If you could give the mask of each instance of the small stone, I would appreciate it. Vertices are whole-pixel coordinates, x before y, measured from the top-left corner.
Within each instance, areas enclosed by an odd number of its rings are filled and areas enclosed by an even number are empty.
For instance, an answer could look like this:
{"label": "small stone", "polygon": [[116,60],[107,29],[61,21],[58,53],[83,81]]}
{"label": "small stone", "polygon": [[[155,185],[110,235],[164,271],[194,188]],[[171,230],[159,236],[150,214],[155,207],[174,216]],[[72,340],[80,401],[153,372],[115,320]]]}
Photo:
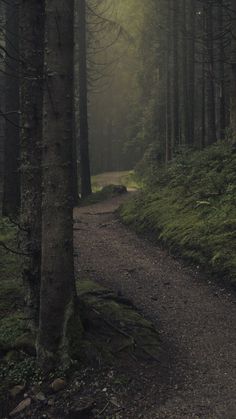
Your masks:
{"label": "small stone", "polygon": [[31,405],[31,400],[32,399],[28,398],[19,403],[17,407],[10,413],[10,417],[16,416],[15,415],[20,413],[25,410],[25,409]]}
{"label": "small stone", "polygon": [[40,391],[37,395],[36,393],[36,399],[39,401],[45,401],[46,399],[45,395],[41,392]]}
{"label": "small stone", "polygon": [[120,408],[120,405],[115,397],[112,397],[110,401],[115,407]]}
{"label": "small stone", "polygon": [[37,384],[35,384],[31,389],[32,393],[36,396],[37,394],[41,392],[41,389],[39,385]]}
{"label": "small stone", "polygon": [[61,391],[62,390],[66,387],[66,382],[65,380],[61,378],[56,378],[58,379],[55,379],[51,385],[52,390],[56,393],[57,392]]}
{"label": "small stone", "polygon": [[25,387],[24,385],[17,385],[13,387],[10,391],[10,395],[13,399],[17,397],[19,395],[24,391]]}
{"label": "small stone", "polygon": [[49,399],[48,402],[48,406],[54,406],[55,403],[53,399]]}

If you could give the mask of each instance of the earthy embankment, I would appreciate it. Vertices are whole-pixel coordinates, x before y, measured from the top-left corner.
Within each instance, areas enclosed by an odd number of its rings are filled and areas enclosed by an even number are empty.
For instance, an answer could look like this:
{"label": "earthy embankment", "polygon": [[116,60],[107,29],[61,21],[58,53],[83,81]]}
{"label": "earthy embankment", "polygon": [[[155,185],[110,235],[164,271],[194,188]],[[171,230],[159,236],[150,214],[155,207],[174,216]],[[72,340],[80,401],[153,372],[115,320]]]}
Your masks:
{"label": "earthy embankment", "polygon": [[122,196],[96,205],[75,209],[75,220],[76,224],[75,235],[76,250],[81,265],[80,276],[88,276],[128,297],[146,316],[152,320],[161,333],[164,355],[160,362],[161,379],[153,377],[144,393],[140,392],[130,402],[130,407],[122,417],[126,419],[140,417],[147,419],[162,418],[173,418],[236,419],[236,330],[235,326],[236,312],[236,298],[234,294],[202,278],[200,274],[193,272],[171,257],[164,251],[145,240],[138,237],[122,225],[115,216],[114,211],[127,197]]}

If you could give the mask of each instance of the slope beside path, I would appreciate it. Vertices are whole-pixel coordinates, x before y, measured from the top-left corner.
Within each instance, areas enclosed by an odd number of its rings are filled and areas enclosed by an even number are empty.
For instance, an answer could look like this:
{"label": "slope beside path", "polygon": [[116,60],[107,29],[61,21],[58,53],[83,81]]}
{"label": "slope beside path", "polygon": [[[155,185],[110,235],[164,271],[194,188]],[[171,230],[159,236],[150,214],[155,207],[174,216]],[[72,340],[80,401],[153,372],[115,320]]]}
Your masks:
{"label": "slope beside path", "polygon": [[127,412],[125,418],[142,417],[146,419],[163,418],[180,419],[184,418],[225,419],[236,419],[236,400],[235,396],[236,384],[236,298],[234,294],[202,278],[200,274],[189,269],[173,258],[165,251],[153,245],[145,239],[139,237],[120,223],[114,212],[127,196],[122,196],[105,202],[75,210],[75,242],[80,276],[87,276],[121,293],[132,301],[145,316],[153,321],[160,333],[165,354],[160,366],[164,380],[155,382],[155,376],[150,383],[150,393],[139,396],[139,400],[130,400],[132,414]]}

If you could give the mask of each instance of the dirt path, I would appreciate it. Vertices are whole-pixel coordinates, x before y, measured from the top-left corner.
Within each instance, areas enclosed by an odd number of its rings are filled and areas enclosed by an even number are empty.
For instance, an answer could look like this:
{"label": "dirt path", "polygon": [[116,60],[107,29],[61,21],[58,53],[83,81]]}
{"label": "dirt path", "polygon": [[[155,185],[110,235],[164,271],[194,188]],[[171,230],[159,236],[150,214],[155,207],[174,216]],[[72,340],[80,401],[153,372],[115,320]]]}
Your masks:
{"label": "dirt path", "polygon": [[121,197],[96,205],[75,210],[76,228],[75,234],[82,268],[80,274],[87,275],[120,292],[134,302],[146,316],[152,320],[160,331],[166,354],[167,366],[162,387],[158,389],[154,382],[150,382],[151,398],[143,405],[142,418],[173,418],[236,419],[236,303],[235,295],[203,280],[183,266],[164,251],[154,246],[147,241],[140,238],[120,224],[113,212],[126,197]]}

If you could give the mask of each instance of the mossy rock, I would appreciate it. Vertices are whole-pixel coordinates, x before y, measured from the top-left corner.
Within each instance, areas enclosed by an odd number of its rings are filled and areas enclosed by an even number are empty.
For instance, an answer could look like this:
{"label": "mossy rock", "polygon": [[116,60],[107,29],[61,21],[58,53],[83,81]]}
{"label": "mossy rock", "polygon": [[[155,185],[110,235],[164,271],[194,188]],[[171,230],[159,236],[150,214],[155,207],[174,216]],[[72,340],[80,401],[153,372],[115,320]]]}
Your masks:
{"label": "mossy rock", "polygon": [[140,314],[135,309],[131,303],[123,302],[121,298],[110,291],[89,280],[78,281],[79,302],[81,309],[81,316],[85,331],[85,339],[86,343],[85,347],[90,348],[87,352],[91,358],[99,360],[103,359],[107,362],[113,362],[118,358],[130,357],[145,360],[149,359],[157,361],[159,356],[160,348],[160,341],[158,333],[154,326]]}
{"label": "mossy rock", "polygon": [[110,198],[121,195],[128,192],[126,186],[122,185],[115,185],[111,184],[111,185],[104,186],[102,189],[94,193],[87,198],[82,201],[82,205],[89,205],[98,203]]}
{"label": "mossy rock", "polygon": [[128,192],[126,186],[122,185],[115,185],[111,184],[104,187],[102,187],[104,188],[100,191],[106,195],[110,196],[115,195],[120,195]]}

